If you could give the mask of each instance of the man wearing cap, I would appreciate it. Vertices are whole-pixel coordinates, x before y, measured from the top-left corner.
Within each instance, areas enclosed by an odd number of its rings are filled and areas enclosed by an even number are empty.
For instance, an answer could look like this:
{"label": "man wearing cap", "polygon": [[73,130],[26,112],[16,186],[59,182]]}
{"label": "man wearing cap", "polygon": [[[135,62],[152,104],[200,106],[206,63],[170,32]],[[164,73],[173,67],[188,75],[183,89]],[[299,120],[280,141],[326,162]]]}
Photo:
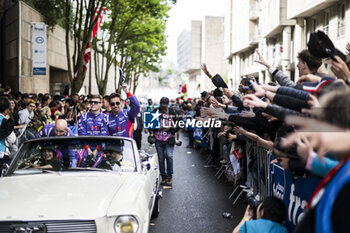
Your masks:
{"label": "man wearing cap", "polygon": [[145,107],[144,112],[152,112],[154,109],[155,108],[153,104],[153,100],[152,99],[148,99],[148,106]]}
{"label": "man wearing cap", "polygon": [[81,116],[79,120],[79,127],[78,132],[79,136],[85,136],[89,135],[93,136],[104,135],[109,135],[108,131],[106,115],[101,111],[102,103],[102,97],[99,95],[93,95],[90,101],[91,107],[90,111],[89,111]]}
{"label": "man wearing cap", "polygon": [[130,92],[126,86],[124,86],[123,89],[130,101],[130,109],[123,109],[123,104],[120,95],[116,93],[112,93],[109,98],[109,103],[112,109],[111,113],[107,116],[108,128],[109,135],[116,136],[120,136],[133,138],[134,125],[136,116],[140,111],[140,104],[136,97]]}
{"label": "man wearing cap", "polygon": [[172,186],[173,164],[173,153],[175,142],[175,133],[179,130],[173,126],[173,122],[175,121],[176,117],[176,112],[171,108],[169,108],[169,99],[166,97],[161,97],[160,104],[159,108],[155,110],[156,113],[160,112],[161,122],[161,128],[157,130],[152,130],[156,139],[156,143],[155,144],[158,156],[159,162],[160,171],[162,178],[161,185],[165,185]]}
{"label": "man wearing cap", "polygon": [[57,121],[56,119],[55,125],[45,125],[40,131],[36,133],[35,137],[37,138],[44,137],[63,136],[75,136],[73,132],[68,128],[67,121],[63,119],[58,119]]}

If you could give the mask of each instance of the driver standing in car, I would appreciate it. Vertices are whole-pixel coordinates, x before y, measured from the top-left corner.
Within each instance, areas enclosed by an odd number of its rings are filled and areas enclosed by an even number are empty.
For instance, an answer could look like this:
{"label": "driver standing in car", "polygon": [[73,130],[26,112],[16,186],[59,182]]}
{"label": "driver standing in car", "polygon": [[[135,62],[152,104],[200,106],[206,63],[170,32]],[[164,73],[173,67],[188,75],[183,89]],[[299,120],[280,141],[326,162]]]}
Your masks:
{"label": "driver standing in car", "polygon": [[81,136],[90,136],[109,135],[108,131],[106,115],[101,111],[102,105],[102,97],[99,95],[93,95],[90,101],[91,107],[90,111],[89,111],[81,116],[79,120],[79,124],[78,135]]}
{"label": "driver standing in car", "polygon": [[137,115],[140,111],[140,104],[137,98],[128,90],[127,86],[123,86],[123,90],[126,94],[130,102],[130,109],[123,109],[123,104],[121,100],[121,96],[116,93],[112,93],[109,98],[109,102],[112,109],[110,114],[107,116],[109,135],[114,136],[120,136],[133,138],[134,125],[135,119]]}

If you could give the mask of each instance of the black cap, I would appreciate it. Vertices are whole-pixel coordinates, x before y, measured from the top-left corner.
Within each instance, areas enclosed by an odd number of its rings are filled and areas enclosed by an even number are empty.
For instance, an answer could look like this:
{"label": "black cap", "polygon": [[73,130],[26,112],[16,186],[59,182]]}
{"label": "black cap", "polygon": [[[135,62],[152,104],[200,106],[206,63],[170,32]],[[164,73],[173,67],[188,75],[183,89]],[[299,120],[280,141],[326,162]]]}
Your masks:
{"label": "black cap", "polygon": [[222,87],[223,88],[228,88],[227,84],[225,82],[222,77],[218,74],[216,74],[212,79],[212,83],[218,88]]}
{"label": "black cap", "polygon": [[223,91],[222,91],[218,88],[216,88],[213,93],[214,97],[219,97],[223,96]]}
{"label": "black cap", "polygon": [[160,101],[160,106],[163,107],[170,105],[169,104],[169,99],[166,97],[162,97]]}
{"label": "black cap", "polygon": [[207,96],[208,92],[206,91],[204,91],[200,93],[202,98],[205,98]]}
{"label": "black cap", "polygon": [[346,57],[340,50],[336,49],[333,43],[327,35],[322,31],[318,30],[317,32],[314,32],[310,34],[310,38],[308,44],[308,49],[311,54],[316,57],[321,58],[329,58],[329,57],[335,61],[336,61],[335,56],[339,56],[345,63],[346,61]]}
{"label": "black cap", "polygon": [[122,151],[122,147],[118,145],[110,144],[108,145],[104,148],[104,151],[108,151],[117,152],[121,153]]}

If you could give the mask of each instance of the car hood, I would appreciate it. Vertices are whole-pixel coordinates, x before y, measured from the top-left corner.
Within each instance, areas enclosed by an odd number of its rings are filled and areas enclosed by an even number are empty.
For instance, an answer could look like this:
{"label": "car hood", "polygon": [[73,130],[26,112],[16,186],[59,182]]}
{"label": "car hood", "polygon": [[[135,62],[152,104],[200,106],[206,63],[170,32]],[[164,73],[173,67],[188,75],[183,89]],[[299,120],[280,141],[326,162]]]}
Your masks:
{"label": "car hood", "polygon": [[94,219],[106,215],[110,204],[118,192],[129,193],[134,200],[140,189],[134,187],[139,187],[138,173],[129,173],[125,174],[96,172],[83,172],[67,173],[63,172],[61,175],[57,174],[48,174],[30,175],[6,177],[0,178],[0,204],[1,208],[0,215],[0,220],[12,220],[69,219]]}

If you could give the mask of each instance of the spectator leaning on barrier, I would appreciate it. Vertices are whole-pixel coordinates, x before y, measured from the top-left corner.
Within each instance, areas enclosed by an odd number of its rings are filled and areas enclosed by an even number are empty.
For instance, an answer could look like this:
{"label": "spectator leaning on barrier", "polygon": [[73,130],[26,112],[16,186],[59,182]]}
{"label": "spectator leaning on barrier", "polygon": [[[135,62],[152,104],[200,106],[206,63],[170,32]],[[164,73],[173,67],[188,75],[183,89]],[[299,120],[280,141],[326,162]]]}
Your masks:
{"label": "spectator leaning on barrier", "polygon": [[104,135],[109,135],[108,130],[106,115],[102,113],[101,109],[102,105],[102,97],[99,95],[93,95],[90,101],[91,107],[90,111],[89,111],[81,116],[79,120],[79,125],[78,132],[79,136],[85,136],[89,135],[93,136]]}
{"label": "spectator leaning on barrier", "polygon": [[136,97],[130,92],[126,86],[124,85],[123,90],[129,99],[130,101],[130,109],[123,109],[123,102],[121,99],[120,95],[116,93],[112,93],[109,98],[109,103],[112,109],[111,113],[107,116],[108,126],[109,135],[116,136],[120,136],[133,138],[134,125],[135,119],[140,110],[140,105]]}

